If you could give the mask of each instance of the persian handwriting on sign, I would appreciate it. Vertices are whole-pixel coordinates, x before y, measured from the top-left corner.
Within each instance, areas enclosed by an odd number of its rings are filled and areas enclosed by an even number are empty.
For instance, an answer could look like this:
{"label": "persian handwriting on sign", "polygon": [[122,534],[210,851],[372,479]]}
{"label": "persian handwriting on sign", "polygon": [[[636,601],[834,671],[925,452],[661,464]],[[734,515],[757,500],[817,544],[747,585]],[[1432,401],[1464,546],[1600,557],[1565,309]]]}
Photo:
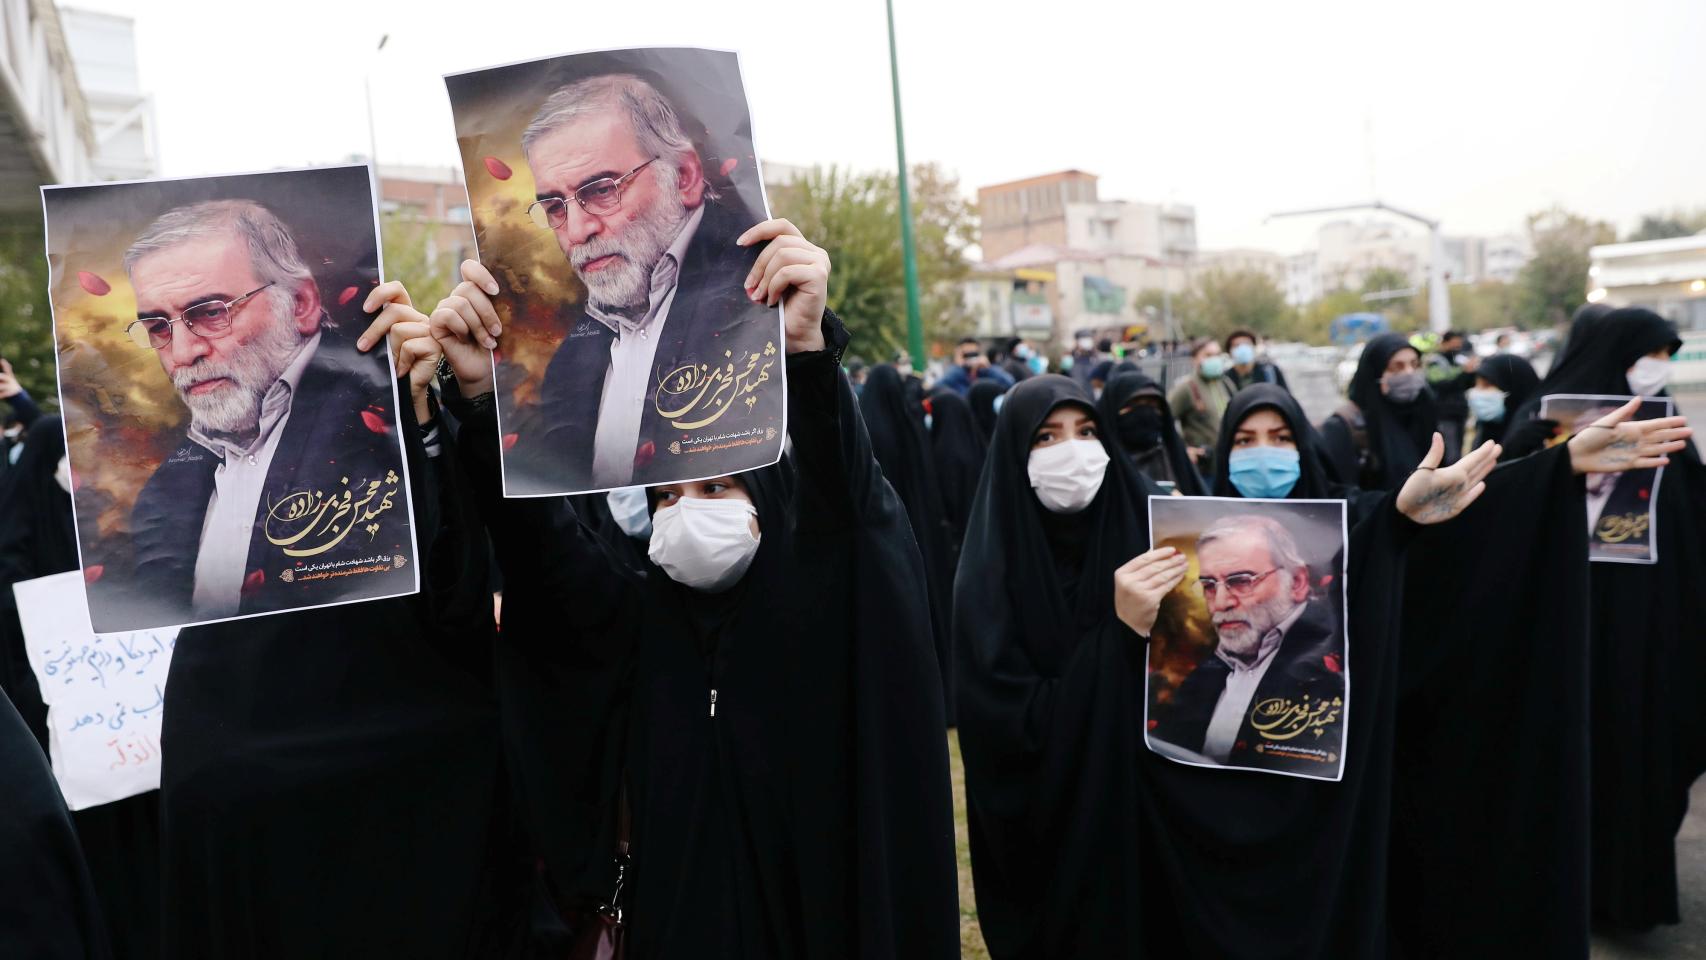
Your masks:
{"label": "persian handwriting on sign", "polygon": [[340,479],[343,489],[328,495],[321,491],[290,493],[269,508],[265,523],[265,533],[269,543],[284,548],[285,555],[293,557],[314,556],[333,549],[358,527],[368,534],[370,541],[378,534],[379,524],[372,521],[394,506],[393,498],[400,488],[400,477],[390,469],[382,480],[373,480],[351,486],[348,477]]}
{"label": "persian handwriting on sign", "polygon": [[692,429],[708,425],[718,420],[739,401],[750,410],[756,403],[755,390],[770,379],[770,371],[776,361],[777,351],[772,340],[762,351],[746,354],[744,369],[738,360],[714,367],[707,364],[688,364],[671,371],[662,378],[654,397],[654,407],[676,429]]}
{"label": "persian handwriting on sign", "polygon": [[165,636],[152,632],[92,636],[93,641],[74,645],[66,640],[55,646],[40,648],[43,677],[67,686],[81,680],[93,681],[105,689],[109,678],[117,676],[142,677],[149,673],[158,658],[168,655],[175,642],[175,631]]}
{"label": "persian handwriting on sign", "polygon": [[159,755],[159,746],[151,735],[144,734],[128,738],[116,738],[108,740],[106,746],[116,751],[117,759],[109,763],[109,769],[143,764]]}
{"label": "persian handwriting on sign", "polygon": [[1251,709],[1251,727],[1263,738],[1269,740],[1288,740],[1310,731],[1318,738],[1325,733],[1325,728],[1337,722],[1342,705],[1342,698],[1316,699],[1312,705],[1307,694],[1300,702],[1286,698],[1272,698],[1259,702]]}
{"label": "persian handwriting on sign", "polygon": [[1595,532],[1596,539],[1604,543],[1621,543],[1631,540],[1641,540],[1646,538],[1650,523],[1649,513],[1641,512],[1607,516],[1602,516]]}
{"label": "persian handwriting on sign", "polygon": [[147,721],[154,712],[163,706],[163,689],[157,682],[153,688],[152,696],[140,705],[127,705],[121,702],[115,702],[111,711],[102,710],[77,716],[66,733],[74,733],[86,727],[103,728],[116,732],[123,730],[131,717]]}

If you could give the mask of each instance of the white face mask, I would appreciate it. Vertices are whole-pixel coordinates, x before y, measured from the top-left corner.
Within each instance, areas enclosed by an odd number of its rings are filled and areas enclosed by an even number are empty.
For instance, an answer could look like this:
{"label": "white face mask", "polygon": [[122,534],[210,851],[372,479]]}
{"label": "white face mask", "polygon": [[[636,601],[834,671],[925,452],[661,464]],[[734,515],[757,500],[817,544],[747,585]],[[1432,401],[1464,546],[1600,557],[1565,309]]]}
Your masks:
{"label": "white face mask", "polygon": [[607,494],[607,503],[615,521],[628,537],[638,539],[646,539],[651,535],[652,523],[648,508],[647,496],[644,487],[635,486],[611,490]]}
{"label": "white face mask", "polygon": [[1667,387],[1671,371],[1671,361],[1643,355],[1627,372],[1626,377],[1630,388],[1634,394],[1645,397],[1655,396]]}
{"label": "white face mask", "polygon": [[748,519],[756,516],[756,507],[744,500],[681,497],[672,505],[659,508],[653,516],[653,531],[648,553],[651,560],[675,581],[690,588],[707,592],[720,592],[734,585],[744,574],[754,558],[760,541],[751,531]]}
{"label": "white face mask", "polygon": [[67,456],[62,455],[57,464],[54,476],[56,483],[67,493],[71,493],[71,475]]}
{"label": "white face mask", "polygon": [[9,440],[16,440],[22,433],[22,426],[14,426],[5,429],[4,434],[5,438]]}
{"label": "white face mask", "polygon": [[1040,502],[1053,513],[1070,514],[1083,510],[1093,501],[1103,482],[1109,458],[1098,439],[1073,439],[1032,450],[1028,458],[1027,471],[1032,486]]}

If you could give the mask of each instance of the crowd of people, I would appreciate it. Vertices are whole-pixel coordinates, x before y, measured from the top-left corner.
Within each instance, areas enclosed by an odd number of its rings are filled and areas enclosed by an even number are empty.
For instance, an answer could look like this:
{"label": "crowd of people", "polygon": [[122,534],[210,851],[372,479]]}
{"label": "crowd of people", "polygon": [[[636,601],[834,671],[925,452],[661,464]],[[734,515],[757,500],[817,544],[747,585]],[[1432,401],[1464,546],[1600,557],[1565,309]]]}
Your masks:
{"label": "crowd of people", "polygon": [[[70,816],[48,770],[44,712],[6,589],[0,639],[0,955],[40,957],[568,957],[619,919],[629,958],[952,957],[962,939],[946,729],[956,726],[964,758],[975,911],[995,958],[1586,956],[1590,925],[1634,929],[1678,920],[1674,843],[1691,783],[1706,767],[1701,575],[1706,569],[1706,471],[1681,417],[1636,420],[1630,403],[1557,443],[1561,425],[1539,418],[1538,398],[1559,393],[1662,396],[1677,330],[1650,310],[1587,307],[1545,379],[1514,355],[1459,362],[1461,337],[1428,351],[1394,334],[1367,343],[1343,404],[1313,424],[1249,331],[1193,346],[1190,372],[1170,386],[1083,340],[1053,374],[1034,345],[959,343],[947,372],[929,383],[901,363],[843,367],[850,336],[827,302],[830,257],[785,221],[764,221],[737,242],[764,251],[743,283],[748,296],[784,311],[789,450],[780,463],[746,473],[575,497],[504,497],[490,347],[502,348],[498,279],[473,260],[438,304],[424,311],[396,281],[373,289],[360,348],[394,352],[422,578],[418,595],[184,628],[166,689],[161,790]],[[1177,549],[1151,546],[1150,497],[1344,500],[1350,525],[1345,598],[1321,611],[1349,625],[1359,706],[1337,781],[1203,769],[1157,755],[1144,739],[1146,653],[1164,603],[1190,566]],[[0,387],[17,420],[0,447],[0,586],[78,567],[63,426],[37,412],[6,368]],[[1589,564],[1584,478],[1663,466],[1656,565]]]}

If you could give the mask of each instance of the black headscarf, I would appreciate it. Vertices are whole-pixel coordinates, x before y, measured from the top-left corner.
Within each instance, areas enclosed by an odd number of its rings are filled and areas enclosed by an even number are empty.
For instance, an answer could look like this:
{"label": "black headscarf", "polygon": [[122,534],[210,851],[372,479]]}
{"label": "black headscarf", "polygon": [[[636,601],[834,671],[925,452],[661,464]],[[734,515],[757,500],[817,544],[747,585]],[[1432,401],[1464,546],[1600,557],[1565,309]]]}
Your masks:
{"label": "black headscarf", "polygon": [[1085,387],[1060,375],[1042,375],[1015,385],[1002,408],[973,508],[956,583],[953,630],[960,663],[960,738],[965,760],[969,830],[980,923],[992,955],[1007,958],[1134,956],[1140,948],[1139,883],[1141,868],[1137,805],[1143,653],[1140,640],[1113,615],[1112,571],[1148,547],[1144,491],[1110,431],[1097,430],[1111,462],[1095,499],[1076,516],[1057,516],[1043,506],[1031,488],[1027,468],[1034,432],[1053,409],[1067,403],[1095,412]]}
{"label": "black headscarf", "polygon": [[1537,414],[1541,400],[1547,395],[1570,394],[1630,395],[1626,372],[1640,358],[1660,349],[1667,349],[1673,354],[1682,346],[1675,324],[1650,310],[1636,306],[1611,310],[1578,328],[1573,328],[1570,341],[1562,357],[1541,382],[1521,419]]}
{"label": "black headscarf", "polygon": [[612,562],[595,537],[556,501],[503,499],[498,481],[496,426],[489,410],[469,417],[466,454],[486,505],[506,583],[503,632],[510,759],[531,838],[559,890],[590,896],[608,895],[618,784],[625,779],[632,814],[632,863],[626,893],[633,955],[773,959],[836,954],[946,958],[958,950],[951,810],[941,690],[927,619],[922,567],[902,505],[875,465],[851,390],[827,352],[788,358],[790,456],[777,465],[740,475],[758,515],[760,546],[740,582],[720,594],[688,590],[651,563],[638,572]]}
{"label": "black headscarf", "polygon": [[70,495],[55,482],[55,470],[66,450],[62,422],[58,416],[47,416],[35,422],[18,462],[0,486],[0,685],[45,749],[47,742],[46,709],[33,671],[28,662],[12,584],[78,568],[78,559]]}
{"label": "black headscarf", "polygon": [[0,956],[57,960],[104,960],[111,955],[101,913],[65,802],[42,750],[4,694],[0,692],[0,811],[0,925]]}
{"label": "black headscarf", "polygon": [[1533,396],[1540,379],[1529,361],[1512,354],[1499,354],[1483,360],[1476,374],[1505,393],[1505,415],[1501,420],[1477,423],[1476,446],[1488,440],[1500,441],[1508,426]]}
{"label": "black headscarf", "polygon": [[872,369],[858,401],[877,463],[904,505],[924,563],[933,633],[944,682],[944,696],[952,718],[953,708],[948,623],[955,559],[950,543],[948,522],[921,406],[910,401],[909,392],[916,378],[904,379],[893,365],[881,365]]}
{"label": "black headscarf", "polygon": [[971,407],[965,399],[951,389],[938,389],[931,396],[932,423],[930,437],[936,475],[939,482],[950,551],[956,566],[972,501],[987,449],[986,438],[978,427]]}
{"label": "black headscarf", "polygon": [[[1106,385],[1097,403],[1098,418],[1116,435],[1117,442],[1139,471],[1143,472],[1153,480],[1172,480],[1183,496],[1199,496],[1205,494],[1205,486],[1187,454],[1162,387],[1144,374],[1134,370],[1116,373]],[[1155,414],[1146,414],[1143,407],[1121,416],[1120,410],[1140,396],[1152,397],[1160,407]],[[1146,469],[1158,450],[1166,460],[1165,476]],[[1157,432],[1157,443],[1146,448],[1140,445],[1140,434],[1150,428]]]}
{"label": "black headscarf", "polygon": [[1403,349],[1415,349],[1402,334],[1382,334],[1366,343],[1347,394],[1362,417],[1367,436],[1366,458],[1360,455],[1353,437],[1356,424],[1346,423],[1343,413],[1335,414],[1322,427],[1330,457],[1328,466],[1338,482],[1356,485],[1365,490],[1390,490],[1399,488],[1428,450],[1439,420],[1433,393],[1426,386],[1411,404],[1394,404],[1381,392],[1381,380],[1392,357]]}
{"label": "black headscarf", "polygon": [[[45,749],[47,741],[47,711],[26,653],[12,585],[20,581],[76,570],[79,562],[70,495],[55,481],[55,472],[66,449],[61,417],[46,415],[33,424],[16,467],[9,473],[0,501],[0,683]],[[81,842],[82,854],[101,905],[108,940],[121,957],[158,957],[161,904],[159,886],[159,808],[157,792],[152,791],[71,813]]]}
{"label": "black headscarf", "polygon": [[980,380],[973,383],[968,392],[967,399],[971,407],[978,427],[986,442],[992,437],[997,417],[995,401],[1005,393],[1006,388],[990,380]]}
{"label": "black headscarf", "polygon": [[1261,409],[1272,409],[1285,421],[1297,446],[1300,460],[1300,476],[1288,499],[1314,499],[1347,497],[1355,492],[1350,488],[1330,481],[1322,461],[1322,441],[1295,398],[1285,389],[1273,384],[1257,383],[1242,389],[1230,402],[1223,418],[1216,446],[1216,470],[1211,495],[1226,497],[1242,496],[1230,481],[1229,464],[1233,440],[1237,429],[1250,414]]}

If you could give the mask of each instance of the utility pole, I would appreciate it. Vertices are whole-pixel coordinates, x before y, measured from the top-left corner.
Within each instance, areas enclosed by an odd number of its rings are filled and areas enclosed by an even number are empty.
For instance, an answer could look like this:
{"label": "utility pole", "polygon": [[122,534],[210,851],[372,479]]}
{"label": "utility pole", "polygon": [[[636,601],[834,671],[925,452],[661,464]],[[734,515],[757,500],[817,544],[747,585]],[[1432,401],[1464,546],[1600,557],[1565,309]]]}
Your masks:
{"label": "utility pole", "polygon": [[909,173],[905,152],[899,75],[896,48],[893,9],[893,0],[886,0],[895,128],[899,173],[899,214],[901,222],[908,328],[908,342],[914,369],[922,373],[926,365],[926,360],[922,327],[916,254],[911,211]]}

